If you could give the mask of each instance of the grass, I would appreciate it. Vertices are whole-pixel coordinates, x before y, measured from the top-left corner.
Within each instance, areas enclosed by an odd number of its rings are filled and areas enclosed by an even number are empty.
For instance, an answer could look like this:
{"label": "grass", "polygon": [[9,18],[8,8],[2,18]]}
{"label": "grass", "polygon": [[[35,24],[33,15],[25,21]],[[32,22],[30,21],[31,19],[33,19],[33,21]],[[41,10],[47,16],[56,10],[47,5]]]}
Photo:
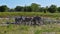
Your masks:
{"label": "grass", "polygon": [[37,30],[33,33],[36,34],[40,34],[40,30]]}
{"label": "grass", "polygon": [[60,17],[60,14],[59,16],[60,13],[46,13],[36,12],[0,12],[0,17],[4,17],[11,16],[9,17],[16,16],[36,16],[36,15],[40,16],[51,17]]}
{"label": "grass", "polygon": [[[47,25],[43,26],[45,25],[39,26],[35,26],[37,27],[32,26],[20,25],[15,25],[11,24],[7,26],[0,26],[0,34],[40,34],[44,32],[54,32],[58,34],[60,34],[59,31],[60,33],[60,27],[57,26],[60,26],[60,25],[55,24],[51,25]],[[49,26],[50,26],[50,27],[49,28]]]}
{"label": "grass", "polygon": [[0,19],[0,25],[2,23],[11,22],[11,23],[16,21],[12,18],[9,19],[3,18]]}

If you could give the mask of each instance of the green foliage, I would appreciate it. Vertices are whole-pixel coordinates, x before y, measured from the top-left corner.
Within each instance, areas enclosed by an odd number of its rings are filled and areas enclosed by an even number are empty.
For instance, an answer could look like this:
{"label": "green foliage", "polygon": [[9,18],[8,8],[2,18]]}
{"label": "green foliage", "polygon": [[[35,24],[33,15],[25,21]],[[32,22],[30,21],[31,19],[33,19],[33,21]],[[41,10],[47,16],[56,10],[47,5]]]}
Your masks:
{"label": "green foliage", "polygon": [[15,11],[22,11],[23,9],[23,7],[21,6],[16,6]]}
{"label": "green foliage", "polygon": [[0,12],[42,12],[46,13],[50,12],[51,13],[55,13],[60,12],[60,7],[55,6],[57,5],[52,5],[48,7],[49,6],[43,7],[42,8],[39,4],[33,3],[32,4],[28,6],[24,5],[26,6],[17,6],[14,8],[10,8],[5,5],[0,6]]}
{"label": "green foliage", "polygon": [[1,7],[0,5],[0,12],[4,12],[8,10],[8,7],[6,5],[2,5]]}
{"label": "green foliage", "polygon": [[23,11],[26,12],[32,12],[32,10],[31,6],[25,6]]}
{"label": "green foliage", "polygon": [[57,9],[56,5],[51,5],[48,9],[49,12],[51,13],[55,13]]}
{"label": "green foliage", "polygon": [[58,12],[60,12],[60,7],[57,8]]}
{"label": "green foliage", "polygon": [[35,3],[32,3],[31,5],[32,11],[33,11],[37,12],[39,9],[40,7],[41,6]]}

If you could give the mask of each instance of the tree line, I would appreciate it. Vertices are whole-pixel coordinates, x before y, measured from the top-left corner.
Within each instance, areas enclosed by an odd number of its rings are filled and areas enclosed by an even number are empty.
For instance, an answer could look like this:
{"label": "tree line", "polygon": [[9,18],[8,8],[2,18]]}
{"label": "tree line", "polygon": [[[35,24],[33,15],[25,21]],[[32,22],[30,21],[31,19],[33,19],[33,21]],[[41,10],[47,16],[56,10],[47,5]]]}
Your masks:
{"label": "tree line", "polygon": [[34,3],[33,3],[29,6],[16,6],[16,7],[12,9],[11,7],[11,9],[5,5],[0,6],[0,12],[42,12],[47,13],[48,12],[53,13],[60,12],[60,7],[58,7],[55,5],[48,6],[44,7],[41,7],[41,5]]}

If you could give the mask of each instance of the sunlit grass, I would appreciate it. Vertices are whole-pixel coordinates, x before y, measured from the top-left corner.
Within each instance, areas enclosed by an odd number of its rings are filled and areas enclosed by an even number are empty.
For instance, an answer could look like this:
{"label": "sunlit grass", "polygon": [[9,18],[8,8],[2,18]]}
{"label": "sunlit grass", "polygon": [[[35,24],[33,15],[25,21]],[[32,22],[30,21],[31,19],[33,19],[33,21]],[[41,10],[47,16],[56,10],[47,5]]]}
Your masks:
{"label": "sunlit grass", "polygon": [[9,17],[16,16],[36,16],[36,15],[40,16],[51,17],[60,17],[60,14],[59,16],[60,13],[48,13],[38,12],[0,12],[0,17],[4,17],[11,16]]}
{"label": "sunlit grass", "polygon": [[[31,26],[21,25],[15,25],[11,24],[7,26],[0,26],[0,33],[3,34],[41,34],[43,32],[57,32],[55,33],[59,34],[60,30],[60,27],[57,27],[58,25],[55,26],[55,24],[53,25],[45,25],[44,27],[44,25],[33,27],[35,26]],[[49,26],[50,26],[50,27],[49,28]],[[54,27],[53,28],[53,26],[54,26]]]}

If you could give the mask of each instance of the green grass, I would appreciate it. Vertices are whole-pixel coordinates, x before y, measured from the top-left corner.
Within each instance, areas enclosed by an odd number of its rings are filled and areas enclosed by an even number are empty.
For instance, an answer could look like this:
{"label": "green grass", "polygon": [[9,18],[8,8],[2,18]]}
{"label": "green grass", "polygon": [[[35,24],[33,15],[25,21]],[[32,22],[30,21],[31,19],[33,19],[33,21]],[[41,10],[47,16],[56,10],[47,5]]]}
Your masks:
{"label": "green grass", "polygon": [[[51,25],[47,25],[43,26],[44,25],[40,26],[35,26],[37,27],[32,26],[20,25],[13,25],[11,24],[7,26],[0,26],[0,34],[41,34],[43,32],[57,32],[55,33],[60,34],[59,31],[60,33],[60,26],[59,28],[60,25],[55,24]],[[52,27],[49,27],[50,26]]]}
{"label": "green grass", "polygon": [[13,16],[22,16],[20,15],[25,16],[36,16],[36,15],[40,16],[51,17],[60,17],[60,14],[59,16],[60,13],[48,13],[38,12],[0,12],[0,17],[4,17],[8,16],[12,17]]}

